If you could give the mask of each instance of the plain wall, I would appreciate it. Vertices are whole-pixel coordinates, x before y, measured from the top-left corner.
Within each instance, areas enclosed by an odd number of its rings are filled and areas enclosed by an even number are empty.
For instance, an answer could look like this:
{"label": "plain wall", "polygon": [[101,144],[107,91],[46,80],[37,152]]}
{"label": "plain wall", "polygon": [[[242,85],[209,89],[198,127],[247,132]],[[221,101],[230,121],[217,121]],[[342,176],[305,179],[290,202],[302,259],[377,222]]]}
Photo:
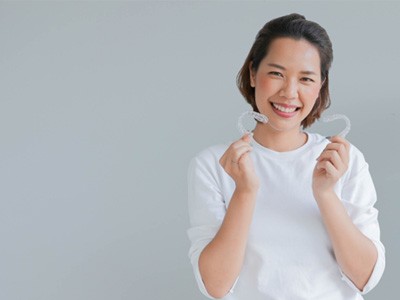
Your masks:
{"label": "plain wall", "polygon": [[[397,32],[400,27],[400,2],[329,1],[315,2],[88,2],[0,2],[0,299],[14,300],[125,299],[205,299],[197,289],[187,255],[189,243],[186,233],[188,227],[186,175],[189,159],[206,146],[238,139],[236,121],[241,112],[250,108],[241,97],[235,85],[235,78],[259,30],[269,19],[297,11],[322,25],[328,32],[334,45],[334,59],[331,75],[332,106],[327,113],[344,113],[352,120],[352,129],[347,138],[363,152],[368,162],[378,193],[382,239],[387,251],[386,271],[380,283],[365,299],[395,299],[400,275],[399,212],[398,186],[400,182],[399,161],[400,95],[399,91],[400,45]],[[338,121],[334,124],[318,124],[310,130],[331,135],[345,126]]]}

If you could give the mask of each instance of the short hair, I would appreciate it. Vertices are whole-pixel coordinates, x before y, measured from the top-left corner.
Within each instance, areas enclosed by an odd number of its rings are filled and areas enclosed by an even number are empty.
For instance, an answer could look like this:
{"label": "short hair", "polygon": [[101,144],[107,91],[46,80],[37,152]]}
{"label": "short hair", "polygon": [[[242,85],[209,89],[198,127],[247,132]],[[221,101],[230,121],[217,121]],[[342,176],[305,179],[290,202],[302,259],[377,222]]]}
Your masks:
{"label": "short hair", "polygon": [[265,56],[267,56],[272,41],[278,38],[288,37],[297,40],[303,39],[309,42],[317,48],[319,53],[320,59],[321,79],[323,83],[321,87],[319,96],[316,101],[309,115],[303,120],[301,124],[304,128],[308,127],[321,117],[322,112],[329,107],[331,102],[329,92],[329,71],[333,58],[332,44],[326,31],[319,24],[305,19],[305,17],[299,14],[293,13],[272,20],[265,24],[258,33],[247,57],[243,65],[236,78],[237,85],[241,93],[249,104],[251,105],[254,111],[259,112],[255,99],[255,90],[250,84],[250,64],[253,71],[257,72],[260,63]]}

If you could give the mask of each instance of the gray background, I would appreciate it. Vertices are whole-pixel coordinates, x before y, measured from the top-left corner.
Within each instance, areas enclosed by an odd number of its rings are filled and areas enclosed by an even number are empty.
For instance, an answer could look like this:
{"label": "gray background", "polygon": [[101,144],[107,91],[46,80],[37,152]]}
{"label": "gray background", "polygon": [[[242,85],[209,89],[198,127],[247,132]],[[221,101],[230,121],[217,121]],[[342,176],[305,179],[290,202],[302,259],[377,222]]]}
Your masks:
{"label": "gray background", "polygon": [[[258,31],[269,19],[297,11],[326,28],[333,42],[335,55],[331,76],[332,105],[329,113],[345,113],[352,121],[352,130],[347,138],[362,150],[370,166],[378,193],[382,239],[387,249],[387,265],[383,280],[365,299],[394,299],[400,267],[398,183],[400,178],[399,165],[400,95],[399,91],[400,43],[397,35],[400,24],[400,3],[396,2],[239,2],[0,2],[0,299],[14,300],[21,299],[204,299],[196,287],[187,255],[189,244],[185,233],[188,226],[186,174],[189,159],[208,145],[237,139],[236,121],[241,112],[249,108],[242,99],[235,85],[235,78]],[[339,121],[334,124],[318,124],[311,129],[324,134],[333,134],[344,127]]]}

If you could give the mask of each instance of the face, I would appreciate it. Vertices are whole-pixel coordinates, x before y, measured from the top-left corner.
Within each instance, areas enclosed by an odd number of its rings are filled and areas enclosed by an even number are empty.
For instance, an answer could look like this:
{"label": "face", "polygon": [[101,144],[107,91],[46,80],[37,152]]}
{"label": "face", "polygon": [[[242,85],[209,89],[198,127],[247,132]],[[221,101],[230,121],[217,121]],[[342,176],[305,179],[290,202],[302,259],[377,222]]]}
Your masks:
{"label": "face", "polygon": [[255,88],[255,98],[256,104],[260,112],[268,117],[270,121],[265,125],[270,127],[270,129],[282,131],[293,130],[300,130],[301,122],[305,119],[312,109],[319,94],[322,82],[321,83],[320,59],[318,50],[314,45],[303,39],[299,40],[295,40],[291,38],[277,38],[271,43],[267,56],[262,60],[256,73],[250,70],[251,76],[251,86]]}

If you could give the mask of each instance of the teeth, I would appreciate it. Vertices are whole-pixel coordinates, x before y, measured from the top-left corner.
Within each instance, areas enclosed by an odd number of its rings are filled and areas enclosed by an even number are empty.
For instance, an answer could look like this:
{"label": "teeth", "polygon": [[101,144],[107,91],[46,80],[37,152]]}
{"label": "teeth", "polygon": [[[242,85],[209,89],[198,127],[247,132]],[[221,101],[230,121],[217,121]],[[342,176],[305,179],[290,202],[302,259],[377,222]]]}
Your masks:
{"label": "teeth", "polygon": [[286,108],[277,104],[273,103],[272,104],[273,106],[280,111],[288,113],[294,112],[296,109],[296,107],[290,108]]}

